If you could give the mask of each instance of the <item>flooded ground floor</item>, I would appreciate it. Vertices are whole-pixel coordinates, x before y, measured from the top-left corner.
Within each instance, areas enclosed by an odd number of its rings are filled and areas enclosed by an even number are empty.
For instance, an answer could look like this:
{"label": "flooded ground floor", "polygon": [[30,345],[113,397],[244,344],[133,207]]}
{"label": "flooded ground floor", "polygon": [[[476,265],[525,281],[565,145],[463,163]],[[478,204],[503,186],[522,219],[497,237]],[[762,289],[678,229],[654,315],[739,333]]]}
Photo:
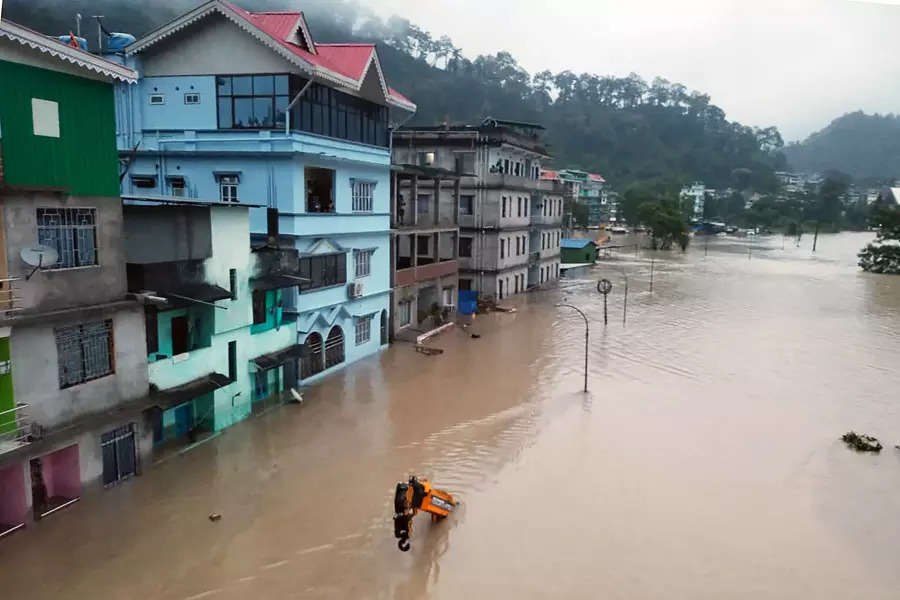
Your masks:
{"label": "flooded ground floor", "polygon": [[[697,241],[688,253],[656,253],[653,292],[649,292],[649,254],[613,257],[580,278],[513,300],[519,311],[478,317],[470,329],[457,328],[433,341],[446,352],[429,357],[398,343],[307,390],[303,404],[280,406],[236,425],[213,439],[110,490],[102,490],[0,541],[0,575],[4,598],[142,598],[167,600],[329,598],[847,598],[897,598],[900,587],[900,450],[900,409],[895,392],[900,384],[900,279],[858,273],[853,256],[865,237],[820,235],[818,254],[774,239],[749,242],[716,241],[707,251]],[[422,474],[463,501],[456,515],[435,526],[419,516],[408,554],[397,551],[391,524],[393,486],[411,473]],[[872,433],[886,443],[881,455],[860,455],[846,449],[838,438],[849,429]],[[563,301],[584,308],[591,320],[589,390],[582,393],[584,330],[579,315],[554,306]],[[610,278],[609,325],[604,327],[596,279]],[[629,286],[627,322],[622,324],[624,272]]]}

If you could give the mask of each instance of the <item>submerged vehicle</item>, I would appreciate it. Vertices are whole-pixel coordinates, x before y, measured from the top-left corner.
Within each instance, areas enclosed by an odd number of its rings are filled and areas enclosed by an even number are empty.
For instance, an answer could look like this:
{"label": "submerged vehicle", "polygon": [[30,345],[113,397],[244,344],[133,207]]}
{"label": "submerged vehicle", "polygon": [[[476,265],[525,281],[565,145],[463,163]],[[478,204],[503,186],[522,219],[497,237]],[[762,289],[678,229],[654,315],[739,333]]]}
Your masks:
{"label": "submerged vehicle", "polygon": [[398,548],[405,553],[410,549],[409,538],[412,532],[412,518],[421,510],[430,513],[434,522],[447,517],[458,504],[452,495],[445,491],[433,488],[427,479],[419,479],[412,475],[407,483],[398,483],[395,490],[394,509],[394,533],[398,541]]}

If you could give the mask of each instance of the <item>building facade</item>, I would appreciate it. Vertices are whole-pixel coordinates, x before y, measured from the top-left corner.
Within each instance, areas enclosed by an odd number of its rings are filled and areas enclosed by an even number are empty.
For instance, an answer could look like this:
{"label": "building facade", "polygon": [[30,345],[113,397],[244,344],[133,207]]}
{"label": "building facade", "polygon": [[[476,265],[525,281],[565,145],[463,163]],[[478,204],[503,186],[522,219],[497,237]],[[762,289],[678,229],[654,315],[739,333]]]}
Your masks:
{"label": "building facade", "polygon": [[299,352],[293,315],[283,312],[283,299],[299,284],[297,249],[279,247],[277,235],[250,251],[248,207],[226,203],[211,204],[142,202],[124,206],[125,230],[129,290],[143,302],[146,344],[143,354],[149,370],[149,380],[154,390],[154,402],[145,419],[153,426],[153,446],[163,453],[167,447],[178,447],[241,421],[273,401],[280,401],[291,387],[296,387]]}
{"label": "building facade", "polygon": [[270,210],[278,211],[274,220],[280,236],[298,252],[298,272],[302,285],[281,291],[281,311],[290,318],[297,343],[304,347],[297,375],[304,384],[379,350],[388,340],[378,332],[390,313],[390,122],[411,115],[416,106],[386,85],[373,44],[317,44],[312,38],[301,13],[252,13],[220,0],[211,0],[129,45],[121,59],[139,72],[138,85],[118,88],[117,109],[119,156],[128,166],[122,182],[123,198],[157,196],[174,197],[202,203],[227,203],[249,206],[251,235],[258,241],[270,228]]}
{"label": "building facade", "polygon": [[407,164],[393,166],[391,185],[391,216],[393,237],[391,265],[392,307],[389,323],[391,338],[412,339],[455,318],[458,293],[458,264],[460,176],[453,171]]}
{"label": "building facade", "polygon": [[707,196],[713,197],[716,193],[716,189],[708,188],[701,182],[696,182],[690,186],[682,188],[680,195],[680,199],[686,206],[692,221],[701,221],[704,217]]}
{"label": "building facade", "polygon": [[127,295],[115,139],[113,82],[132,85],[138,76],[132,70],[65,45],[7,21],[0,21],[0,77],[5,91],[0,96],[0,328],[0,536],[24,526],[30,519],[41,519],[79,500],[86,486],[112,485],[137,473],[150,450],[151,430],[141,417],[149,392],[147,367],[139,349],[145,344],[141,305]]}
{"label": "building facade", "polygon": [[[394,159],[396,163],[442,169],[460,175],[458,207],[459,239],[459,290],[476,290],[484,296],[500,299],[526,291],[534,279],[529,277],[532,261],[537,260],[533,270],[550,267],[550,280],[558,278],[558,261],[548,252],[550,248],[539,249],[547,255],[534,257],[532,242],[539,238],[536,230],[541,229],[551,236],[556,247],[562,213],[561,193],[558,185],[540,180],[541,164],[549,158],[539,134],[542,128],[536,125],[488,118],[478,126],[445,126],[404,128],[394,133]],[[554,201],[544,203],[545,194]],[[535,212],[540,205],[540,216]]]}

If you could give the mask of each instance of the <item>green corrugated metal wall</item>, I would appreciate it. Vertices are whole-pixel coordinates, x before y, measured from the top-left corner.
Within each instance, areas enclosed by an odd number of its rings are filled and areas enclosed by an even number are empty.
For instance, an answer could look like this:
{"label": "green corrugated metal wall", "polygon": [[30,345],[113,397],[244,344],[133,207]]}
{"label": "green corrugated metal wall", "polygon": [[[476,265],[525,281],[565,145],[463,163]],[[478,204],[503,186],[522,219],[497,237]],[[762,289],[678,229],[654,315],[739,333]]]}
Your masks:
{"label": "green corrugated metal wall", "polygon": [[[50,186],[67,188],[76,195],[119,196],[113,89],[111,84],[6,61],[0,60],[0,131],[2,135],[3,170],[6,183],[12,185]],[[34,136],[31,103],[32,98],[56,101],[59,109],[60,138]]]}

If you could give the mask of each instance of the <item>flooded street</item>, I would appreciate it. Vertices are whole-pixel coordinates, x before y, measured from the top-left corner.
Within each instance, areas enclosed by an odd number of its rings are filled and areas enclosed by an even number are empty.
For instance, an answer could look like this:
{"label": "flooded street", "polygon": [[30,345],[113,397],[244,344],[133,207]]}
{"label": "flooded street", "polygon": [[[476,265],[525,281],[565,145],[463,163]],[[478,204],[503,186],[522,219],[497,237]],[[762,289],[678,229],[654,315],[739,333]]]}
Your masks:
{"label": "flooded street", "polygon": [[[592,270],[589,277],[515,299],[518,312],[477,317],[478,340],[460,327],[434,340],[446,353],[428,358],[399,343],[306,391],[304,404],[276,407],[112,490],[89,495],[75,506],[0,542],[0,573],[6,598],[140,598],[154,599],[425,598],[897,598],[900,584],[897,549],[900,539],[900,445],[900,369],[900,277],[868,275],[857,270],[855,254],[872,234],[820,235],[817,254],[810,256],[811,235],[797,248],[779,236],[751,241],[713,239],[706,257],[702,237],[688,251],[656,254],[653,294],[648,291],[650,253],[617,255]],[[397,551],[391,523],[393,486],[412,472],[425,476],[463,501],[457,513],[439,525],[417,516],[409,553]],[[564,298],[591,316],[589,394],[582,393],[583,324],[575,312],[553,307]],[[880,455],[855,454],[838,440],[849,429],[874,434],[886,445]],[[602,299],[593,287],[600,276],[613,280],[609,326],[603,328]],[[622,268],[629,279],[627,324],[622,326]]]}

